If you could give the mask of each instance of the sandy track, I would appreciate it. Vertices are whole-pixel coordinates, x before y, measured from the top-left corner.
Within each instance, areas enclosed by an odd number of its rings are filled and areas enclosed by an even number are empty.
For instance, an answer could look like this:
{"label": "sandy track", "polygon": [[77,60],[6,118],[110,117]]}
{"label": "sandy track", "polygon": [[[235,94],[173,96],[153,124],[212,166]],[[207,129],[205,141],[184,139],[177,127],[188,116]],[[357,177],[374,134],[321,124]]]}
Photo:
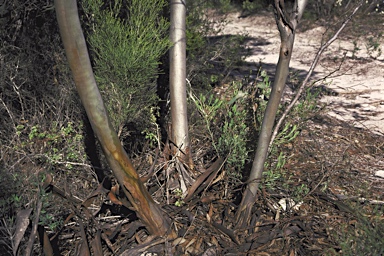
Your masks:
{"label": "sandy track", "polygon": [[[364,41],[357,41],[357,47],[361,49],[353,55],[354,46],[353,41],[338,39],[324,52],[321,60],[315,71],[314,79],[321,79],[333,74],[321,82],[326,89],[332,92],[330,96],[324,96],[320,101],[328,103],[328,114],[339,119],[350,123],[357,127],[366,128],[376,133],[384,135],[384,54],[375,60],[368,55]],[[253,54],[245,60],[255,64],[260,62],[265,65],[276,65],[278,58],[280,43],[279,35],[272,14],[266,14],[238,19],[239,13],[228,14],[228,23],[222,33],[226,35],[243,34],[247,35],[250,39],[247,44]],[[305,75],[320,45],[325,30],[322,26],[305,31],[297,33],[291,64],[291,71],[297,71],[300,76]]]}

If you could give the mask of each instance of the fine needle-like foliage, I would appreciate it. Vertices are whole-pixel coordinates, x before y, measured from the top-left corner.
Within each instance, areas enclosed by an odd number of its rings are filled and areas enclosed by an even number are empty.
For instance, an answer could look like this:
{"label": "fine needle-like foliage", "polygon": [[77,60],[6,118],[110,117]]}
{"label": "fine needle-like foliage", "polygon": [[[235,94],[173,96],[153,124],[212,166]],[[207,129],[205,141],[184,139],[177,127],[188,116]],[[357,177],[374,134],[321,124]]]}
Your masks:
{"label": "fine needle-like foliage", "polygon": [[123,132],[125,126],[129,130],[147,131],[154,127],[154,122],[158,98],[157,93],[156,81],[159,71],[159,62],[170,46],[170,41],[168,37],[169,22],[162,15],[163,9],[166,4],[166,0],[136,0],[128,1],[82,0],[82,5],[85,15],[83,19],[86,27],[86,39],[89,44],[95,76],[103,98],[108,99],[105,103],[111,117],[112,123],[118,131],[121,140],[128,134]]}
{"label": "fine needle-like foliage", "polygon": [[92,69],[83,33],[80,24],[76,0],[55,0],[56,13],[62,39],[65,49],[68,61],[75,81],[76,87],[94,131],[99,140],[107,160],[115,176],[136,213],[146,226],[149,232],[154,235],[165,236],[169,229],[169,220],[165,217],[160,208],[151,197],[141,181],[128,156],[122,146],[114,129],[113,128],[99,91],[96,82]]}

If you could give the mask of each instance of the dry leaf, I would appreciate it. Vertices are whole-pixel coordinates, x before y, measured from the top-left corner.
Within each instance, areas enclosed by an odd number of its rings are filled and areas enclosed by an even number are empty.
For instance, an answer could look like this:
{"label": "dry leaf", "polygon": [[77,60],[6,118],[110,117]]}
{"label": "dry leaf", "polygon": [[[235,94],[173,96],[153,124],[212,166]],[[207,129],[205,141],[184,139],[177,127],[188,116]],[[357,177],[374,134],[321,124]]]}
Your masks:
{"label": "dry leaf", "polygon": [[32,211],[31,207],[30,209],[25,209],[18,212],[16,218],[16,224],[14,236],[13,241],[14,246],[13,250],[13,254],[16,255],[17,253],[18,248],[22,239],[29,224],[29,217]]}
{"label": "dry leaf", "polygon": [[103,253],[101,239],[101,230],[98,230],[95,237],[94,238],[91,243],[91,246],[93,250],[93,255],[96,256],[103,256]]}

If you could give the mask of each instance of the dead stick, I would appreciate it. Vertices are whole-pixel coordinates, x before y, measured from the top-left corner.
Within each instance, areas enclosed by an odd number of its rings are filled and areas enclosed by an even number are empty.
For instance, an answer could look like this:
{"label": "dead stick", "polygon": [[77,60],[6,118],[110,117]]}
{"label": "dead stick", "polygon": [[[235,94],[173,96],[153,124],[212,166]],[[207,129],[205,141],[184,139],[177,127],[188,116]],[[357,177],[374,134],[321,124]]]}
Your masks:
{"label": "dead stick", "polygon": [[33,246],[37,232],[37,229],[42,206],[42,202],[40,198],[39,199],[36,206],[36,213],[34,221],[33,221],[31,233],[29,239],[28,244],[25,251],[25,256],[29,256],[33,254],[32,253]]}

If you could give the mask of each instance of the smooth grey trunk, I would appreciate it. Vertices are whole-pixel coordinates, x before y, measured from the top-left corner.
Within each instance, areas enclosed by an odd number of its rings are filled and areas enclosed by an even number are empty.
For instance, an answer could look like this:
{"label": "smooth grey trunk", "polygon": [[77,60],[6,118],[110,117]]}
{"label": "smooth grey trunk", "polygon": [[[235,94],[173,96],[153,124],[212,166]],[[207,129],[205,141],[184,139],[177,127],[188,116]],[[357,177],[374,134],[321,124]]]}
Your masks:
{"label": "smooth grey trunk", "polygon": [[244,192],[241,204],[240,204],[236,214],[239,228],[245,228],[249,222],[251,214],[252,208],[257,198],[257,192],[264,168],[265,161],[267,157],[270,140],[277,112],[285,86],[286,81],[289,74],[289,65],[292,54],[296,28],[304,10],[307,0],[298,0],[294,1],[293,5],[288,7],[284,0],[275,0],[274,3],[275,18],[281,39],[281,43],[278,63],[276,69],[276,74],[271,93],[264,116],[261,129],[258,140],[257,148],[250,175],[248,179],[247,186]]}
{"label": "smooth grey trunk", "polygon": [[348,23],[356,13],[362,5],[364,1],[361,1],[343,23],[337,31],[326,43],[322,44],[317,53],[311,65],[305,78],[297,90],[296,94],[289,104],[285,109],[284,112],[275,126],[270,141],[269,149],[271,150],[273,142],[276,137],[278,133],[280,128],[288,114],[296,104],[301,96],[305,89],[309,88],[314,85],[307,86],[309,82],[315,69],[316,68],[321,56],[326,49],[337,39],[339,35],[344,29]]}
{"label": "smooth grey trunk", "polygon": [[186,0],[170,0],[170,39],[173,45],[170,50],[170,89],[171,111],[171,119],[172,123],[171,134],[171,140],[176,146],[173,153],[190,166],[192,162],[190,154],[190,145],[188,129],[187,108],[186,79]]}

